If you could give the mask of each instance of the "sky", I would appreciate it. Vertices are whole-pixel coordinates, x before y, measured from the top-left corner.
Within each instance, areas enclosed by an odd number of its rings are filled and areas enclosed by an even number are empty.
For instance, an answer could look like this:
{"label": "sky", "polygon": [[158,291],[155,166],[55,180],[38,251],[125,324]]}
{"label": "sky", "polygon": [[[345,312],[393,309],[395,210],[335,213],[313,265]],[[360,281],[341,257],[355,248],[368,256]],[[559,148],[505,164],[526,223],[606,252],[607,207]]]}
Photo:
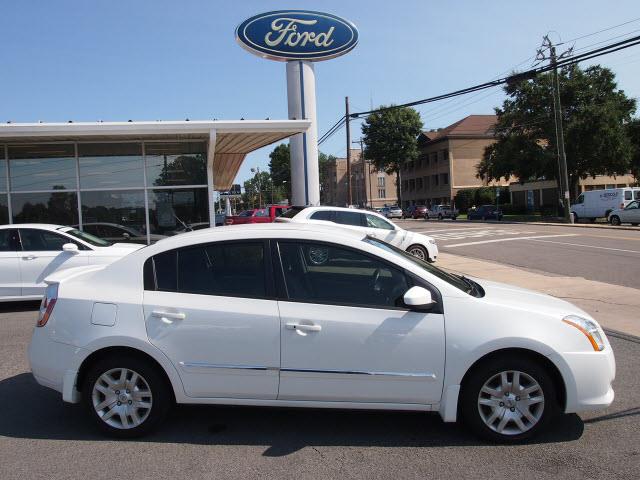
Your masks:
{"label": "sky", "polygon": [[[234,40],[234,29],[242,20],[261,12],[288,8],[317,10],[332,13],[352,21],[359,30],[360,42],[350,54],[315,64],[319,134],[323,133],[344,114],[344,97],[349,95],[352,111],[364,111],[381,104],[402,103],[441,94],[500,77],[517,68],[529,68],[543,35],[550,32],[553,40],[566,43],[558,48],[598,46],[640,33],[640,2],[623,0],[603,4],[601,0],[526,2],[522,1],[340,0],[307,1],[209,0],[56,0],[0,0],[2,18],[0,50],[0,121],[25,122],[84,121],[246,119],[287,119],[285,64],[256,57],[242,49]],[[426,129],[444,127],[468,115],[492,113],[504,98],[499,88],[418,107]],[[616,73],[619,87],[634,99],[640,97],[640,45],[597,59]],[[248,155],[236,179],[239,184],[251,176],[250,167],[268,168],[269,146]],[[346,150],[344,129],[320,147],[325,153],[344,157]],[[360,139],[360,122],[353,122],[352,139]]]}

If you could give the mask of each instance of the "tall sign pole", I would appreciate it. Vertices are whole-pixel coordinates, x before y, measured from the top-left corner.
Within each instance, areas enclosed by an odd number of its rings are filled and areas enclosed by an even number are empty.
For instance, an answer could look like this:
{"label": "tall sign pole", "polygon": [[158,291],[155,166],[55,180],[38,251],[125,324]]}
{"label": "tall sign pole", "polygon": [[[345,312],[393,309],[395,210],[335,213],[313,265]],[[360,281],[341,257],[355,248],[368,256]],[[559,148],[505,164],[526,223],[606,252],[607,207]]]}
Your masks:
{"label": "tall sign pole", "polygon": [[358,31],[353,24],[335,15],[313,11],[297,10],[282,10],[269,12],[251,17],[240,24],[236,30],[236,39],[241,46],[252,53],[266,59],[286,62],[288,113],[288,119],[306,119],[310,121],[310,125],[306,132],[290,137],[291,165],[291,203],[295,205],[320,205],[320,193],[318,159],[318,142],[316,112],[316,96],[314,62],[331,59],[344,54],[353,49],[358,41]]}
{"label": "tall sign pole", "polygon": [[352,189],[351,158],[351,142],[350,121],[349,100],[348,95],[345,99],[345,108],[346,130],[346,164],[347,186],[347,205],[349,206],[353,204]]}

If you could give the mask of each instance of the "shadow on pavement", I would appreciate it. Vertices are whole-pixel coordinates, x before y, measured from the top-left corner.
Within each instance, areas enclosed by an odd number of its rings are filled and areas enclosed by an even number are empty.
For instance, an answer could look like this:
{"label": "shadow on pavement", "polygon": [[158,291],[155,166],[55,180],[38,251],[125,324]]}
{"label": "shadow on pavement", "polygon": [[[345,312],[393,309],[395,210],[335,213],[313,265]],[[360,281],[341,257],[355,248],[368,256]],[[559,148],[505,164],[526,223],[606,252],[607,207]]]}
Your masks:
{"label": "shadow on pavement", "polygon": [[[482,445],[483,443],[456,424],[444,424],[438,415],[415,412],[381,412],[308,409],[206,406],[179,406],[155,434],[133,441],[211,445],[267,445],[264,456],[285,456],[308,446],[443,447]],[[0,418],[0,436],[34,439],[84,440],[91,441],[110,440],[97,432],[81,406],[63,403],[58,393],[38,385],[29,373],[23,373],[0,381],[0,396],[4,410]],[[580,438],[584,429],[583,421],[576,415],[566,415],[556,421],[550,431],[534,439],[533,443],[567,442]]]}

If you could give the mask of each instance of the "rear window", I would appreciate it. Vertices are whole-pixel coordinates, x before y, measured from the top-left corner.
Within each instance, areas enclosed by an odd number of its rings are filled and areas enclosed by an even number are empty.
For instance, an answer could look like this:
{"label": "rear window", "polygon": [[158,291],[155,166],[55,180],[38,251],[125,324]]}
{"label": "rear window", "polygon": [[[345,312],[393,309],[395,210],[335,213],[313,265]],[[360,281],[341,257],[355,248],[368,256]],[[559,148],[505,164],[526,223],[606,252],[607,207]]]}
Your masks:
{"label": "rear window", "polygon": [[636,200],[640,200],[640,190],[638,190],[634,192],[634,196]]}
{"label": "rear window", "polygon": [[292,206],[294,207],[291,207],[285,212],[279,217],[283,218],[292,218],[305,209],[307,207],[296,206]]}
{"label": "rear window", "polygon": [[625,200],[632,200],[633,198],[633,192],[631,191],[625,191],[625,195],[624,196]]}

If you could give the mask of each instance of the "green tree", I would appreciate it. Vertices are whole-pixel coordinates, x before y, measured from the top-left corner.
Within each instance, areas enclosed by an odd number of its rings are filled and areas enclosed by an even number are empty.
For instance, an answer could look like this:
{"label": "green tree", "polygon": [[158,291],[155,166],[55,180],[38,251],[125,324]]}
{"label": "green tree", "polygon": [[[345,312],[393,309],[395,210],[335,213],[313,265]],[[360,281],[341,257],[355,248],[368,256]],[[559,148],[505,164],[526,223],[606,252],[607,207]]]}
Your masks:
{"label": "green tree", "polygon": [[[269,154],[269,168],[272,182],[275,188],[275,192],[283,199],[291,199],[291,174],[290,145],[284,143],[275,147],[273,151]],[[319,152],[318,158],[319,170],[319,178],[321,189],[321,202],[323,198],[322,185],[326,184],[327,166],[330,162],[336,160],[335,156]]]}
{"label": "green tree", "polygon": [[[574,193],[579,180],[589,176],[627,174],[630,168],[632,155],[632,147],[626,126],[630,121],[636,107],[635,100],[627,97],[623,91],[618,89],[614,74],[608,69],[596,65],[583,70],[576,66],[570,66],[559,71],[560,93],[570,191]],[[486,148],[483,158],[477,167],[478,177],[489,180],[514,177],[523,182],[530,180],[558,178],[557,148],[553,110],[551,72],[533,78],[506,85],[504,90],[508,97],[496,112],[498,118],[495,130],[497,141]]]}
{"label": "green tree", "polygon": [[329,180],[328,175],[328,167],[330,163],[334,162],[337,158],[332,155],[328,155],[320,151],[318,157],[319,172],[320,196],[321,204],[325,204],[325,197],[326,193],[323,188]]}
{"label": "green tree", "polygon": [[423,128],[423,124],[417,111],[411,108],[403,107],[382,110],[369,115],[361,127],[365,146],[364,158],[371,159],[377,171],[383,171],[389,174],[396,174],[396,186],[398,199],[401,203],[400,192],[400,169],[402,164],[417,159],[419,154],[417,138]]}
{"label": "green tree", "polygon": [[[261,171],[262,172],[256,172],[252,178],[244,182],[244,188],[243,201],[248,208],[260,208],[270,203],[276,203],[282,199],[275,195],[276,193],[273,188],[273,183],[270,173]],[[273,202],[272,202],[272,193],[273,195]]]}
{"label": "green tree", "polygon": [[635,178],[636,183],[640,183],[640,118],[634,118],[627,126],[627,131],[632,147],[631,171]]}
{"label": "green tree", "polygon": [[275,147],[273,151],[269,155],[269,169],[274,186],[280,189],[286,198],[291,198],[291,172],[290,149],[289,144],[284,144],[284,143]]}

